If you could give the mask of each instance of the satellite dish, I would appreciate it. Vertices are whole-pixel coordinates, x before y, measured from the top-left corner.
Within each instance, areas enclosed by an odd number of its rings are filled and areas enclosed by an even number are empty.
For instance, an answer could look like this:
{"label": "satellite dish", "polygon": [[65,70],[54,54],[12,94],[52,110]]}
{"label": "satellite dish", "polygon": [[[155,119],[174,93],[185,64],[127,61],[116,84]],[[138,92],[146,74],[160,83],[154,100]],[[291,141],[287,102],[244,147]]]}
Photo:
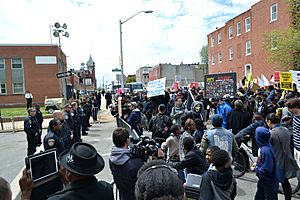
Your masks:
{"label": "satellite dish", "polygon": [[60,25],[57,21],[54,25],[56,28],[60,28]]}
{"label": "satellite dish", "polygon": [[69,33],[67,32],[65,32],[64,36],[67,37],[69,37]]}
{"label": "satellite dish", "polygon": [[59,37],[59,32],[58,31],[54,31],[53,34],[55,37]]}
{"label": "satellite dish", "polygon": [[62,27],[62,28],[67,29],[67,24],[65,22]]}

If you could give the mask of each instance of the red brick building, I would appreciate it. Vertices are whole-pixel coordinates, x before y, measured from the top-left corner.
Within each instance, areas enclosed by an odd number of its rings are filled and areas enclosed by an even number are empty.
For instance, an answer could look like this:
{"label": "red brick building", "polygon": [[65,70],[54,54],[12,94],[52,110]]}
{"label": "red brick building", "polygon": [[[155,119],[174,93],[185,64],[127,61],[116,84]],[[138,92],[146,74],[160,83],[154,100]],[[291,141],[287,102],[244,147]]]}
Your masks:
{"label": "red brick building", "polygon": [[263,45],[264,37],[265,33],[275,30],[284,30],[291,24],[291,20],[288,2],[284,0],[262,0],[255,4],[250,9],[230,20],[226,22],[224,27],[219,28],[208,35],[208,46],[209,68],[209,74],[228,72],[237,72],[237,80],[241,80],[244,76],[248,77],[248,73],[252,72],[253,79],[255,79],[262,74],[270,79],[277,67],[267,62],[267,57]]}
{"label": "red brick building", "polygon": [[0,45],[0,102],[1,106],[16,105],[25,105],[26,101],[24,95],[28,89],[33,95],[33,103],[38,103],[43,104],[45,97],[51,98],[60,97],[65,93],[68,82],[68,78],[64,78],[58,79],[55,73],[67,71],[66,58],[65,54],[59,47],[54,45],[34,44],[22,45]]}

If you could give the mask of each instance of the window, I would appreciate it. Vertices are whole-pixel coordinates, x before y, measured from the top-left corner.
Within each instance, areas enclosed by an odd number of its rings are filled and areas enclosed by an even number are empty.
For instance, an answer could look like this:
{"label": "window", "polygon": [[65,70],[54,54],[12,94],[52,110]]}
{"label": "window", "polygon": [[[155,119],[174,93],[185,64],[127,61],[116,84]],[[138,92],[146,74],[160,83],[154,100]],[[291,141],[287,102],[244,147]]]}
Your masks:
{"label": "window", "polygon": [[246,56],[251,55],[251,42],[250,41],[246,41]]}
{"label": "window", "polygon": [[23,83],[13,83],[13,93],[15,94],[19,94],[22,93],[20,94],[24,93],[24,90]]}
{"label": "window", "polygon": [[218,44],[222,43],[221,42],[221,33],[218,33]]}
{"label": "window", "polygon": [[222,61],[222,55],[220,51],[218,54],[218,62],[221,63]]}
{"label": "window", "polygon": [[215,63],[214,56],[212,53],[211,60],[212,65],[216,64]]}
{"label": "window", "polygon": [[21,69],[22,67],[22,59],[20,58],[12,58],[12,68],[15,69]]}
{"label": "window", "polygon": [[250,30],[251,26],[250,17],[247,17],[245,20],[245,32],[251,31]]}
{"label": "window", "polygon": [[245,73],[245,77],[247,77],[248,79],[249,73],[252,73],[252,68],[251,64],[246,64],[244,67]]}
{"label": "window", "polygon": [[86,78],[85,81],[85,85],[92,85],[92,81],[91,78]]}
{"label": "window", "polygon": [[0,86],[0,94],[6,94],[6,84],[5,83],[1,83]]}
{"label": "window", "polygon": [[238,22],[237,25],[237,36],[241,35],[241,22]]}
{"label": "window", "polygon": [[5,69],[5,65],[4,60],[3,58],[0,58],[0,69]]}
{"label": "window", "polygon": [[277,4],[273,4],[270,8],[270,22],[276,21],[277,19],[278,12],[278,8]]}
{"label": "window", "polygon": [[232,60],[233,58],[233,48],[231,46],[229,49],[229,60]]}
{"label": "window", "polygon": [[228,31],[229,35],[229,39],[231,39],[233,36],[233,27],[231,25],[229,28],[229,33]]}
{"label": "window", "polygon": [[211,47],[214,47],[214,36],[211,36]]}

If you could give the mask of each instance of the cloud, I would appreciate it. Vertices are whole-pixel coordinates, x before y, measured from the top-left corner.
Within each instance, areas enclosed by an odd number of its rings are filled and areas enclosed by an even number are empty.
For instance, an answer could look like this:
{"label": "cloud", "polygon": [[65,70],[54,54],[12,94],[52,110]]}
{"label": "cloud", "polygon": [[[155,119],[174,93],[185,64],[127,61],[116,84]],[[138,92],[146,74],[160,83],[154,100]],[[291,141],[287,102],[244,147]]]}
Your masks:
{"label": "cloud", "polygon": [[200,62],[199,52],[202,46],[207,43],[207,34],[215,30],[215,26],[222,27],[225,22],[250,8],[257,0],[149,0],[112,0],[108,1],[90,0],[14,0],[2,2],[0,10],[0,30],[1,34],[0,43],[43,44],[58,43],[58,38],[51,36],[50,27],[56,22],[68,24],[69,38],[61,37],[62,50],[67,54],[68,67],[78,69],[81,62],[87,62],[91,54],[96,64],[96,71],[99,84],[103,81],[114,79],[114,74],[110,70],[119,66],[120,45],[119,20],[124,21],[134,14],[140,11],[153,10],[154,12],[150,14],[141,13],[122,25],[123,39],[124,71],[126,75],[133,74],[139,67],[147,65],[153,66],[159,63],[193,63]]}

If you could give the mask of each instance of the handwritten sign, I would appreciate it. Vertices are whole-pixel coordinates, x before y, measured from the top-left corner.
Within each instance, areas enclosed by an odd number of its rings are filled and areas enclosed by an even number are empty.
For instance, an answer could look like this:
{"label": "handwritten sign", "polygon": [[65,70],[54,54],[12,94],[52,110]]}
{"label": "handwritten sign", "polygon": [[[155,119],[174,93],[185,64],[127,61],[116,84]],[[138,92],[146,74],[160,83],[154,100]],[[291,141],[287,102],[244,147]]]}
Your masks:
{"label": "handwritten sign", "polygon": [[164,90],[165,92],[165,85],[166,79],[165,77],[163,78],[148,82],[147,91],[147,97],[151,97],[156,96],[163,95],[165,94]]}

